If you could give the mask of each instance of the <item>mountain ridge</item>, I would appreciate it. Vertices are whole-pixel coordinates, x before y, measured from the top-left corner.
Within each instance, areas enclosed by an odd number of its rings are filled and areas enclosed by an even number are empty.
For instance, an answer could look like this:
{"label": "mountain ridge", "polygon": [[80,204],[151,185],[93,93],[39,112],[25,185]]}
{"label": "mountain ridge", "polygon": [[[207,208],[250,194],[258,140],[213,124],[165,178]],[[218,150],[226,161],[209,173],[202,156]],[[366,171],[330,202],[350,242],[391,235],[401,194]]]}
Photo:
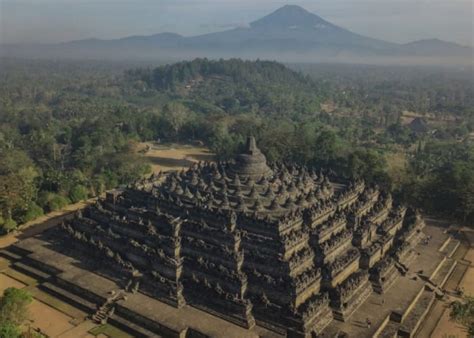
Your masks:
{"label": "mountain ridge", "polygon": [[[166,32],[149,35],[140,35],[128,36],[116,39],[86,39],[48,45],[47,55],[98,57],[155,57],[159,56],[180,59],[192,57],[216,57],[269,58],[282,61],[345,58],[384,58],[431,57],[438,55],[444,57],[468,57],[472,53],[471,48],[438,39],[424,39],[401,44],[365,36],[336,25],[297,5],[285,5],[265,16],[252,22],[248,26],[193,36],[184,36],[170,32]],[[36,45],[39,54],[44,51]]]}

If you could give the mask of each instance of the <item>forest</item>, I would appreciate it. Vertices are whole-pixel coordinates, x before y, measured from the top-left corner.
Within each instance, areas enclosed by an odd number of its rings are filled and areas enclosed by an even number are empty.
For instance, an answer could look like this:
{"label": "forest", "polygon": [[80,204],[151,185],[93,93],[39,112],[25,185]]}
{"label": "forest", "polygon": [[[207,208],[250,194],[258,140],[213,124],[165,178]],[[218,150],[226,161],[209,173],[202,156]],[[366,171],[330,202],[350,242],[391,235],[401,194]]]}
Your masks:
{"label": "forest", "polygon": [[426,212],[454,219],[469,226],[474,220],[474,87],[472,70],[456,68],[314,64],[282,64],[270,61],[214,60],[201,59],[173,64],[124,64],[93,61],[83,62],[18,60],[4,59],[0,76],[0,228],[4,233],[49,211],[57,210],[68,204],[99,195],[108,189],[129,183],[148,173],[150,168],[133,146],[141,141],[180,142],[202,141],[221,159],[228,159],[235,153],[247,135],[254,135],[270,161],[293,161],[317,168],[330,168],[341,177],[360,178],[389,190],[402,201],[416,206]]}

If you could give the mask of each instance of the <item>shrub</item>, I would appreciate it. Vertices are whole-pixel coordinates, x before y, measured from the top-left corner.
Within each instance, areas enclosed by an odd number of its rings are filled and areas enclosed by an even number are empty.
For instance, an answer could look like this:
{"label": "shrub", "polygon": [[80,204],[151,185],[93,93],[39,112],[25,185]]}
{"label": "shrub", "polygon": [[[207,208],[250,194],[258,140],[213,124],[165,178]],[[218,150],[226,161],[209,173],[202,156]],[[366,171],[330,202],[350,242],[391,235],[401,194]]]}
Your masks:
{"label": "shrub", "polygon": [[43,215],[44,213],[43,209],[35,203],[33,201],[28,208],[24,216],[23,217],[23,222],[27,222],[35,219]]}
{"label": "shrub", "polygon": [[17,227],[17,223],[11,218],[5,219],[2,225],[0,225],[1,229],[0,231],[3,233],[8,233],[16,229]]}
{"label": "shrub", "polygon": [[59,210],[70,204],[70,200],[68,198],[53,192],[41,191],[38,198],[38,203],[42,206],[44,210],[48,211],[52,211]]}
{"label": "shrub", "polygon": [[4,322],[0,323],[0,337],[17,338],[21,337],[21,331],[19,326],[14,324],[14,323],[6,321],[7,322]]}
{"label": "shrub", "polygon": [[65,207],[69,204],[70,204],[70,200],[67,198],[63,196],[56,194],[52,194],[52,195],[48,202],[48,207],[49,211],[54,211],[59,210]]}
{"label": "shrub", "polygon": [[69,193],[69,197],[73,203],[74,203],[78,202],[82,200],[86,200],[88,197],[88,190],[85,186],[81,185],[75,185],[71,190]]}

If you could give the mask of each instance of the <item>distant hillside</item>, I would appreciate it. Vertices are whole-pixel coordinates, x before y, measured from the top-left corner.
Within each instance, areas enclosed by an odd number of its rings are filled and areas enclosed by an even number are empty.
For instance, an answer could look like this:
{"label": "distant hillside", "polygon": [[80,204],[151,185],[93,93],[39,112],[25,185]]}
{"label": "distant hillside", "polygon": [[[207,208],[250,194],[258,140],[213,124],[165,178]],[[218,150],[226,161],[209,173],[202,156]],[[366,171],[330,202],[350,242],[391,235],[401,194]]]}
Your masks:
{"label": "distant hillside", "polygon": [[150,70],[139,69],[127,72],[127,78],[130,82],[143,81],[151,91],[165,92],[172,95],[178,96],[192,105],[198,105],[198,111],[221,111],[231,113],[253,112],[264,113],[280,113],[284,112],[305,113],[319,111],[320,100],[324,95],[324,88],[318,87],[310,78],[292,70],[277,62],[265,61],[245,61],[237,59],[215,61],[204,59],[197,59],[192,61],[163,66]]}
{"label": "distant hillside", "polygon": [[415,55],[427,55],[450,56],[464,56],[468,55],[473,52],[472,48],[461,46],[455,43],[444,41],[437,39],[425,39],[408,43],[401,46],[401,48],[406,54]]}
{"label": "distant hillside", "polygon": [[289,62],[318,62],[389,63],[469,63],[472,59],[472,49],[455,44],[438,40],[426,40],[405,44],[400,44],[384,41],[361,35],[336,25],[298,6],[286,5],[262,18],[250,23],[247,27],[241,27],[224,31],[195,36],[186,37],[171,33],[162,33],[149,36],[133,36],[112,40],[90,39],[59,44],[41,45],[3,45],[0,49],[0,56],[20,57],[50,57],[100,59],[167,60],[174,61],[199,57],[216,58],[230,58],[237,57],[249,59],[261,58]]}

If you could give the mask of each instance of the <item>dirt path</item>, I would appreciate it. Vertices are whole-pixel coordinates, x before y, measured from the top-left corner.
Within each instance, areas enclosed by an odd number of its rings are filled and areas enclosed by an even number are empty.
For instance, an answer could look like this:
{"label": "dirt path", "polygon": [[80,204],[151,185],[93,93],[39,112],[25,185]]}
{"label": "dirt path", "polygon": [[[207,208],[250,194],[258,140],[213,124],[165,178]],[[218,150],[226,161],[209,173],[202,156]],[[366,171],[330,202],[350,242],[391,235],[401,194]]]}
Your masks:
{"label": "dirt path", "polygon": [[21,239],[33,236],[47,229],[57,225],[64,220],[73,216],[74,212],[96,201],[96,198],[95,198],[69,205],[64,208],[63,209],[46,214],[34,220],[21,225],[16,231],[0,237],[0,248],[8,246],[16,242]]}

